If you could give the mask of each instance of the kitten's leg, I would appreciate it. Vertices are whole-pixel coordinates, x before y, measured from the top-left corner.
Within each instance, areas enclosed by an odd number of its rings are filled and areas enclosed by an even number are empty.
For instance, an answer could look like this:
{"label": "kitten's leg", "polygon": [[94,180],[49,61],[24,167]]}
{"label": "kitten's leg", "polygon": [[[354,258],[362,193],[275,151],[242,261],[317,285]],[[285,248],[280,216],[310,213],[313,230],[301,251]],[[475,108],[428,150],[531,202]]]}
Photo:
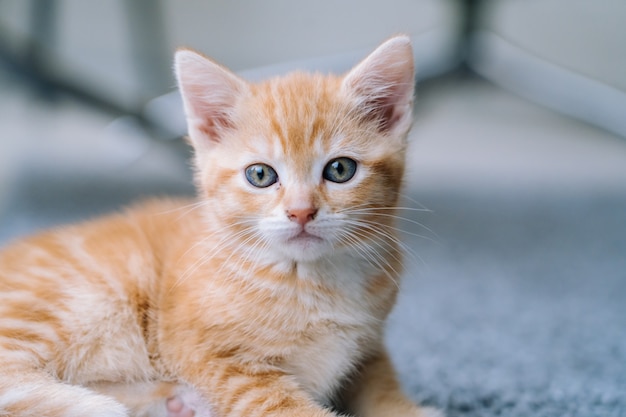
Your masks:
{"label": "kitten's leg", "polygon": [[[338,417],[338,415],[316,403],[299,385],[293,377],[274,367],[265,364],[236,361],[230,361],[224,358],[207,358],[201,362],[205,366],[200,366],[189,362],[185,363],[185,368],[181,370],[181,376],[195,386],[203,397],[208,398],[216,416],[229,417]],[[182,358],[177,363],[183,363]]]}
{"label": "kitten's leg", "polygon": [[443,413],[436,409],[428,407],[419,407],[406,397],[401,388],[390,360],[385,352],[381,351],[378,355],[363,365],[361,371],[350,387],[347,388],[342,399],[348,412],[360,417],[382,417],[386,416],[403,417],[444,417]]}
{"label": "kitten's leg", "polygon": [[39,416],[56,417],[128,417],[127,409],[112,398],[98,394],[86,388],[63,383],[44,372],[25,368],[19,369],[12,364],[0,362],[0,416],[25,417]]}

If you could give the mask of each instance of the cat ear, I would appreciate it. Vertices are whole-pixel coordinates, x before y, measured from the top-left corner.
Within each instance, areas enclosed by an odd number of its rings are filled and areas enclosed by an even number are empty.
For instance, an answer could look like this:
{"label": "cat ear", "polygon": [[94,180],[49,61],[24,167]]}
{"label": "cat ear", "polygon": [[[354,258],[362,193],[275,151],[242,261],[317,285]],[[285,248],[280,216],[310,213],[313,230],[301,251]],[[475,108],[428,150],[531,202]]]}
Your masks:
{"label": "cat ear", "polygon": [[223,132],[232,127],[233,123],[234,108],[239,98],[249,90],[246,82],[225,68],[205,57],[190,50],[178,50],[175,56],[175,72],[183,102],[188,128],[188,134],[195,148],[207,148],[216,142],[220,142]]}
{"label": "cat ear", "polygon": [[342,88],[346,94],[354,100],[357,110],[361,116],[367,119],[376,121],[381,132],[392,135],[403,134],[407,132],[411,124],[414,87],[414,66],[412,49],[410,39],[406,36],[397,36],[385,42],[361,62],[354,67],[343,79]]}

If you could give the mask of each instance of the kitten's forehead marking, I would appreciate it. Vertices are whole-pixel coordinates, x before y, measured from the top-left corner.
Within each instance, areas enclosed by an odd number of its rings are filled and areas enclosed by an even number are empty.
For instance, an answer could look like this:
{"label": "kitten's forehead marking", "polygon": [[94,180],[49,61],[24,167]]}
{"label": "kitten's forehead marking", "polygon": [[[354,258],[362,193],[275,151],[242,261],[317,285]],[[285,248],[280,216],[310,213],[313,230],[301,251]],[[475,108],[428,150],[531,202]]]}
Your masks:
{"label": "kitten's forehead marking", "polygon": [[281,79],[268,82],[262,90],[261,98],[265,105],[266,116],[270,123],[270,127],[282,143],[285,151],[289,148],[311,148],[312,142],[322,137],[321,133],[328,127],[327,121],[336,113],[336,89],[332,89],[332,77],[299,73],[293,73]]}

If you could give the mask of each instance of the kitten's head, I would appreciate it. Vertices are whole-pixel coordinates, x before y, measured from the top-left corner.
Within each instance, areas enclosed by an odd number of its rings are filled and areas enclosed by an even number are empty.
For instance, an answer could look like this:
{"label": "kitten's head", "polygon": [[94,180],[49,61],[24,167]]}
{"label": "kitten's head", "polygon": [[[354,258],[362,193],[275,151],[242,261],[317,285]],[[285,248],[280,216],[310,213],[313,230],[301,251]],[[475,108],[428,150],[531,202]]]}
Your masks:
{"label": "kitten's head", "polygon": [[401,35],[387,41],[343,77],[295,73],[258,84],[250,84],[212,61],[189,50],[181,50],[176,55],[175,69],[184,103],[190,140],[194,148],[199,192],[210,208],[212,221],[216,227],[229,231],[232,241],[267,254],[297,261],[310,261],[345,250],[363,251],[392,238],[389,227],[404,172],[406,138],[411,122],[414,81],[413,57],[409,39]]}

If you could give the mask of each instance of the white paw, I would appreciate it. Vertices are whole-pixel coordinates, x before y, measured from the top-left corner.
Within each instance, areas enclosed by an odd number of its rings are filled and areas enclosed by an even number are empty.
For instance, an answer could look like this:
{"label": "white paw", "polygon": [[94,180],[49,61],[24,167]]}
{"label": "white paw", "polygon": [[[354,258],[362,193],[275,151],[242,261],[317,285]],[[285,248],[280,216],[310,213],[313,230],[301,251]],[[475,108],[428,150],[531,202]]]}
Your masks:
{"label": "white paw", "polygon": [[167,402],[167,407],[168,417],[213,417],[210,408],[204,399],[193,389],[189,387],[181,387],[177,391],[176,396],[171,398]]}

